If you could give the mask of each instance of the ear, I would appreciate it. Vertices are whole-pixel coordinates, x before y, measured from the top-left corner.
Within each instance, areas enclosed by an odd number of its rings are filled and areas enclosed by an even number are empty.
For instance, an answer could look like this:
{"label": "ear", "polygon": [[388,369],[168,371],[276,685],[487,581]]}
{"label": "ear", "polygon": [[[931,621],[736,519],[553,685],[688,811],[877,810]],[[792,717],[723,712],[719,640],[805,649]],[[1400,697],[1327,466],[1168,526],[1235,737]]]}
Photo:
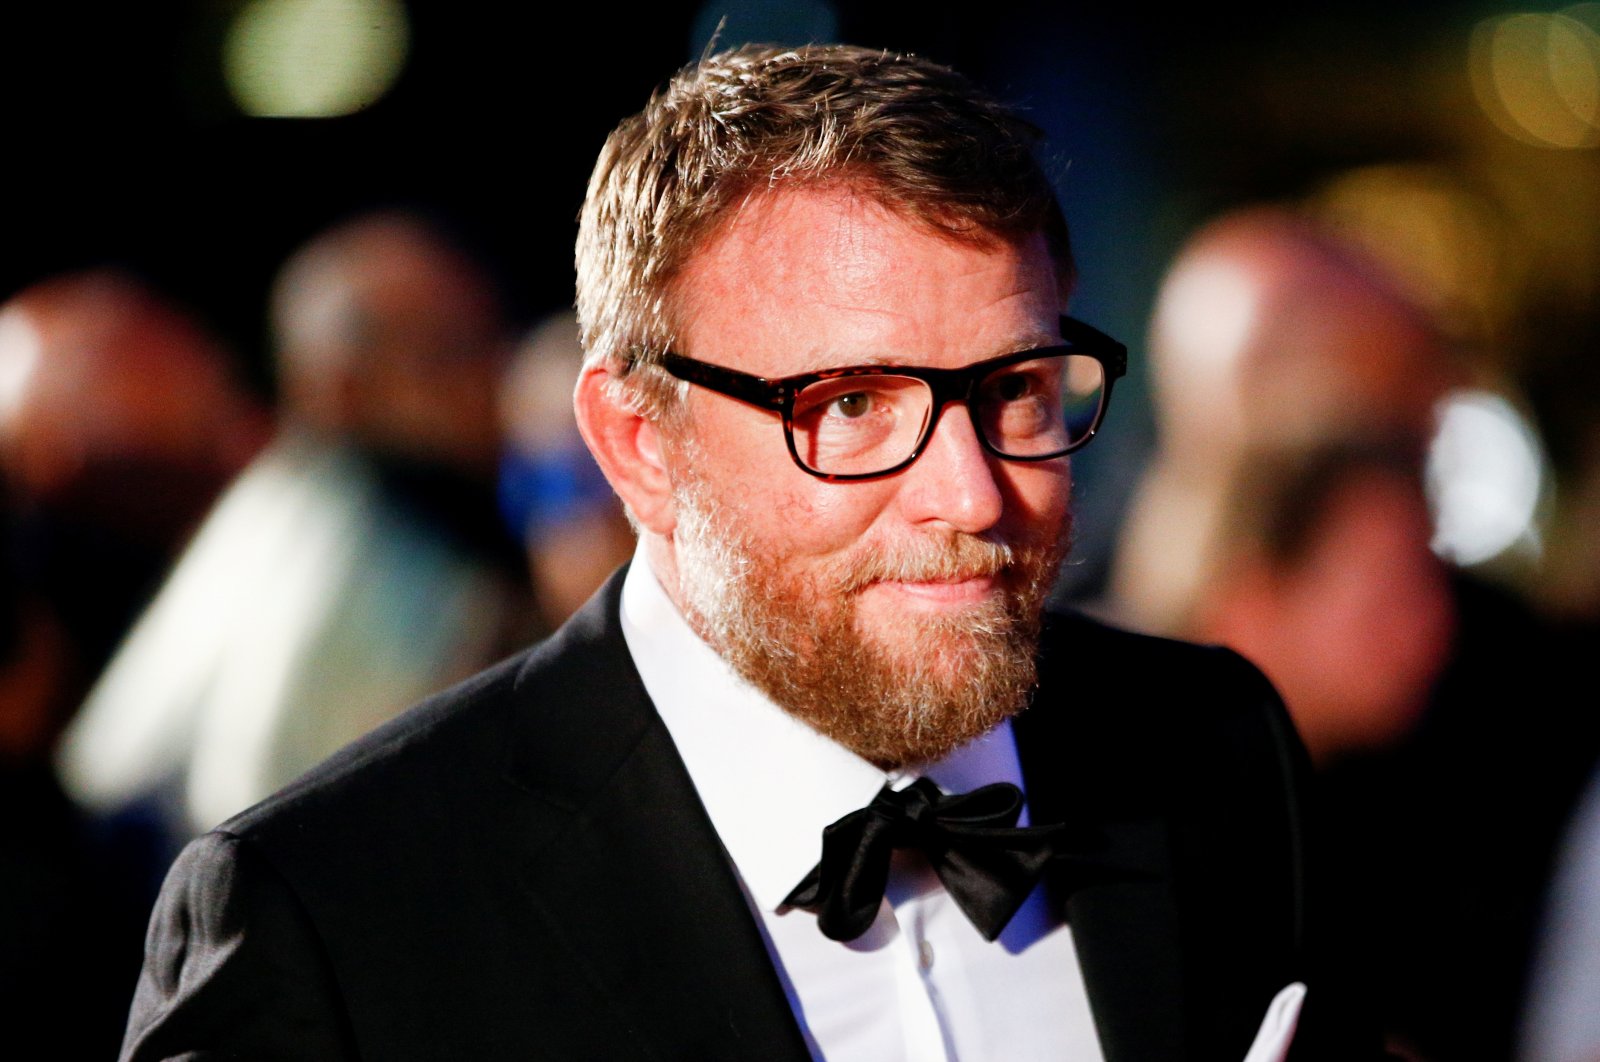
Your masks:
{"label": "ear", "polygon": [[586,366],[579,378],[574,398],[577,423],[584,440],[608,481],[643,529],[666,538],[675,526],[672,482],[663,457],[660,437],[656,425],[636,412],[609,387],[610,374],[603,365]]}

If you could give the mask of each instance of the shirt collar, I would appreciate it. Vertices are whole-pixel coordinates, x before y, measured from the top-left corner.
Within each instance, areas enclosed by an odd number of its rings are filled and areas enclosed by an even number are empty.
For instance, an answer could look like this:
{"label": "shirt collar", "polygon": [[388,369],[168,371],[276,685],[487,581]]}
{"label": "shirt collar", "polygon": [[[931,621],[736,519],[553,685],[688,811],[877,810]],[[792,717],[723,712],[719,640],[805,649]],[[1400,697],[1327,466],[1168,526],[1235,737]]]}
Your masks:
{"label": "shirt collar", "polygon": [[692,630],[650,569],[642,543],[625,578],[621,601],[621,627],[633,661],[686,766],[713,825],[760,909],[775,910],[819,859],[823,827],[869,803],[886,782],[899,787],[924,774],[951,792],[1007,780],[1020,786],[1023,780],[1008,722],[921,771],[887,773],[788,714],[742,677]]}

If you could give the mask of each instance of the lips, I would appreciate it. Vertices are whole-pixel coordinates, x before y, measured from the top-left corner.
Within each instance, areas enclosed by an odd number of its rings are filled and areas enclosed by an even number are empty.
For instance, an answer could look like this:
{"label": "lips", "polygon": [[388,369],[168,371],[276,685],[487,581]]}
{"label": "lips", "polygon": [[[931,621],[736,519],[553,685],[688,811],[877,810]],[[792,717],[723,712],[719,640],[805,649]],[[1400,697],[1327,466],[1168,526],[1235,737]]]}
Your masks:
{"label": "lips", "polygon": [[995,574],[981,573],[950,579],[934,579],[918,581],[886,581],[877,585],[930,601],[954,603],[986,599],[993,591],[997,582]]}

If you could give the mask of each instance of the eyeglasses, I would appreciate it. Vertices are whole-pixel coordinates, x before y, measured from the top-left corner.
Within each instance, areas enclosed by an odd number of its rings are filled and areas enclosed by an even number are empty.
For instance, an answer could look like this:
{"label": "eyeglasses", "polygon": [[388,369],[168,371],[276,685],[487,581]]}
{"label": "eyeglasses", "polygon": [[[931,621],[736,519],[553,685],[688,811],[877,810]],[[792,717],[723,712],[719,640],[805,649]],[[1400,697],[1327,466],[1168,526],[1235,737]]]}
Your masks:
{"label": "eyeglasses", "polygon": [[966,404],[980,442],[990,454],[1012,461],[1036,462],[1066,456],[1089,442],[1102,422],[1114,381],[1126,373],[1126,346],[1082,322],[1064,316],[1059,320],[1063,344],[1006,354],[954,369],[913,366],[869,365],[834,368],[771,380],[666,351],[660,364],[670,375],[757,407],[780,413],[789,451],[800,469],[827,481],[857,480],[889,475],[908,467],[924,450],[946,405],[957,401]]}

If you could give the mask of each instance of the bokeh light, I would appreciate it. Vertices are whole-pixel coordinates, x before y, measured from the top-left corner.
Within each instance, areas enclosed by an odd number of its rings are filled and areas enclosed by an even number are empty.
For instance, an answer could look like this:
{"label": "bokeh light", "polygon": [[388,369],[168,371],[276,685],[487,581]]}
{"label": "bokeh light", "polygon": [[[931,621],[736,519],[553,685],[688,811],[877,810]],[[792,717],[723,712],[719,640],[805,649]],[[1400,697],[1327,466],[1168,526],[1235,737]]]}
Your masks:
{"label": "bokeh light", "polygon": [[1509,277],[1517,256],[1514,240],[1492,207],[1440,168],[1421,164],[1394,164],[1364,167],[1344,173],[1328,183],[1310,204],[1312,211],[1334,229],[1383,264],[1403,289],[1453,336],[1474,340],[1497,334],[1515,311],[1515,289]]}
{"label": "bokeh light", "polygon": [[42,344],[36,329],[21,310],[12,308],[0,312],[0,438],[10,431],[26,394],[30,380],[41,356]]}
{"label": "bokeh light", "polygon": [[1238,364],[1249,348],[1251,337],[1260,327],[1263,308],[1258,281],[1236,263],[1201,260],[1169,279],[1164,310],[1158,317],[1150,343],[1155,349],[1184,351],[1184,356],[1157,359],[1151,367],[1168,416],[1191,417],[1196,409],[1205,409],[1205,419],[1225,424],[1240,424],[1245,416],[1238,384],[1243,377]]}
{"label": "bokeh light", "polygon": [[1472,34],[1469,59],[1473,89],[1481,107],[1504,132],[1528,143],[1557,148],[1585,148],[1600,144],[1600,36],[1588,22],[1595,4],[1583,4],[1556,14],[1517,14],[1495,17],[1479,23]]}
{"label": "bokeh light", "polygon": [[1507,399],[1486,391],[1466,390],[1454,393],[1443,402],[1438,431],[1428,456],[1427,487],[1435,518],[1434,551],[1443,558],[1463,566],[1483,564],[1518,546],[1537,555],[1540,545],[1536,516],[1545,480],[1545,462],[1538,439],[1524,418]]}
{"label": "bokeh light", "polygon": [[370,106],[388,91],[404,66],[410,36],[406,10],[399,0],[253,0],[242,9],[230,29],[225,43],[224,70],[229,89],[240,109],[251,116],[319,118],[346,115]]}

